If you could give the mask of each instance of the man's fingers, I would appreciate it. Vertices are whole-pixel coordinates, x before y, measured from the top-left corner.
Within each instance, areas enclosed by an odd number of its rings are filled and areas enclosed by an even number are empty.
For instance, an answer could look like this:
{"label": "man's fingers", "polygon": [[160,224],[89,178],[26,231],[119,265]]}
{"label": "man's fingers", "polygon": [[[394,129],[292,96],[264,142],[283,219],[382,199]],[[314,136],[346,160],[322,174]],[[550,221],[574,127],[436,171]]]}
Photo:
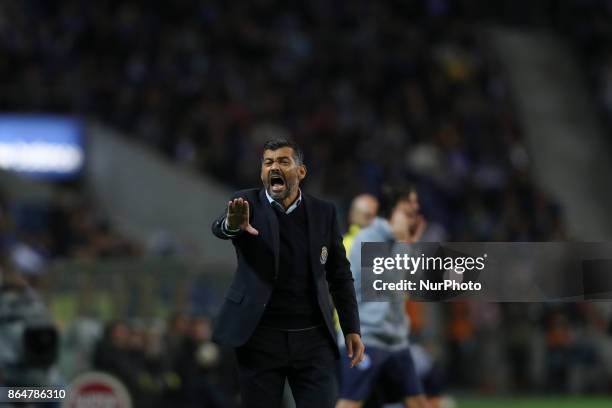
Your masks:
{"label": "man's fingers", "polygon": [[243,221],[246,225],[245,230],[252,235],[258,235],[258,231],[250,225],[250,221],[249,204],[247,200],[243,200]]}
{"label": "man's fingers", "polygon": [[240,200],[238,206],[240,213],[240,215],[248,220],[249,212],[249,206],[248,201],[241,198],[238,200]]}
{"label": "man's fingers", "polygon": [[358,346],[354,356],[352,360],[351,361],[351,367],[353,367],[360,363],[363,359],[364,351],[364,347],[362,346]]}
{"label": "man's fingers", "polygon": [[351,366],[351,368],[355,366],[358,363],[359,349],[358,345],[355,345],[355,347],[352,346],[352,340],[351,342],[351,353],[349,354],[349,358],[351,358],[350,368]]}
{"label": "man's fingers", "polygon": [[241,199],[243,198],[238,198],[229,202],[228,207],[228,211],[233,215],[240,214],[240,215],[244,214],[245,210],[246,209],[248,205],[248,201]]}
{"label": "man's fingers", "polygon": [[242,212],[243,210],[243,200],[240,198],[234,200],[234,206],[236,210],[236,212]]}
{"label": "man's fingers", "polygon": [[350,368],[354,367],[359,364],[361,360],[356,353],[355,355],[351,361]]}
{"label": "man's fingers", "polygon": [[347,353],[350,360],[350,367],[352,368],[357,365],[363,360],[364,356],[365,348],[363,344],[360,340],[351,338],[351,339],[347,341]]}
{"label": "man's fingers", "polygon": [[249,224],[249,226],[248,224],[245,230],[246,230],[249,234],[257,236],[259,234],[258,230],[257,230],[254,228]]}
{"label": "man's fingers", "polygon": [[238,208],[239,204],[237,200],[233,200],[229,202],[228,207],[228,214],[234,215],[235,214],[238,212]]}

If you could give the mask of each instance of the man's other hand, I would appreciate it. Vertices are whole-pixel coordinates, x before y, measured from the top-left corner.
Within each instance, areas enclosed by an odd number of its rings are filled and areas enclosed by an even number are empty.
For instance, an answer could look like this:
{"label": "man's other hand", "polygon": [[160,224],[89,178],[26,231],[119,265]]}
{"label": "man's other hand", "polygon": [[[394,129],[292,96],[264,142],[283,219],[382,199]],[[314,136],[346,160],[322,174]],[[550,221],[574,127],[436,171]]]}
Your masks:
{"label": "man's other hand", "polygon": [[252,235],[258,235],[259,233],[256,229],[251,226],[249,220],[250,216],[249,209],[249,205],[248,201],[241,198],[237,198],[228,202],[227,221],[227,227],[231,230],[243,230]]}
{"label": "man's other hand", "polygon": [[349,333],[345,338],[346,347],[347,351],[348,358],[350,359],[350,366],[351,368],[358,364],[363,360],[364,356],[365,347],[361,340],[360,335],[355,333]]}
{"label": "man's other hand", "polygon": [[408,240],[406,240],[410,243],[415,243],[420,241],[427,227],[427,223],[423,215],[419,214],[416,217],[409,230],[408,236]]}

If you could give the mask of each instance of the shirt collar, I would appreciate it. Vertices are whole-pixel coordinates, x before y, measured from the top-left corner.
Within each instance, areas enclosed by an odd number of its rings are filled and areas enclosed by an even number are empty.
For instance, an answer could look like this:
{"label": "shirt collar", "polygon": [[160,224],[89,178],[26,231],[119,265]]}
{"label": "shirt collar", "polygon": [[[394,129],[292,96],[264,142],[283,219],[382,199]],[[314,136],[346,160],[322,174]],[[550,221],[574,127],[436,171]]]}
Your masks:
{"label": "shirt collar", "polygon": [[283,206],[272,198],[269,194],[266,188],[265,190],[264,188],[266,196],[270,204],[274,207],[278,209],[286,214],[288,214],[295,210],[300,204],[302,200],[302,198],[301,189],[297,189],[299,194],[297,198],[292,205],[285,210]]}

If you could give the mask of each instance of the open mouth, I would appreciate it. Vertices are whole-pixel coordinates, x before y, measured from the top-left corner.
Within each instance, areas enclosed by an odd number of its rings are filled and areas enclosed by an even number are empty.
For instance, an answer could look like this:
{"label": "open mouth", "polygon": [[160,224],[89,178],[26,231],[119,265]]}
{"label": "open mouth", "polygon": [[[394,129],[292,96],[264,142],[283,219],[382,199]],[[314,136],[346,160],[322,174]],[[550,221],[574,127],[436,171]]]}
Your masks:
{"label": "open mouth", "polygon": [[270,187],[273,192],[278,192],[282,191],[285,187],[286,184],[284,179],[280,174],[276,173],[271,175],[270,176]]}

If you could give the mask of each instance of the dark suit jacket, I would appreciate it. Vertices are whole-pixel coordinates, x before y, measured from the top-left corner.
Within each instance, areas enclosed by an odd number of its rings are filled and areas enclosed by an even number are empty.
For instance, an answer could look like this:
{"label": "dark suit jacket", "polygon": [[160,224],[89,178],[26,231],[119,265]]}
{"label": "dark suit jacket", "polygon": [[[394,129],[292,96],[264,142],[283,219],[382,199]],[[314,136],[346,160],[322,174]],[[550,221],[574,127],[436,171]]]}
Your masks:
{"label": "dark suit jacket", "polygon": [[[253,333],[259,322],[272,292],[275,278],[278,274],[279,252],[279,228],[276,215],[266,196],[264,189],[249,189],[236,192],[232,198],[241,197],[249,202],[251,225],[259,231],[259,236],[254,236],[242,231],[232,241],[237,255],[238,265],[233,281],[227,293],[215,326],[213,338],[218,343],[237,347],[246,343]],[[302,203],[306,209],[308,227],[311,269],[314,277],[318,303],[330,335],[335,341],[335,332],[329,295],[330,293],[339,316],[343,334],[360,333],[359,318],[352,275],[340,234],[334,205],[302,193]],[[222,231],[222,223],[226,216],[225,211],[212,225],[213,234],[222,239],[229,239]]]}

